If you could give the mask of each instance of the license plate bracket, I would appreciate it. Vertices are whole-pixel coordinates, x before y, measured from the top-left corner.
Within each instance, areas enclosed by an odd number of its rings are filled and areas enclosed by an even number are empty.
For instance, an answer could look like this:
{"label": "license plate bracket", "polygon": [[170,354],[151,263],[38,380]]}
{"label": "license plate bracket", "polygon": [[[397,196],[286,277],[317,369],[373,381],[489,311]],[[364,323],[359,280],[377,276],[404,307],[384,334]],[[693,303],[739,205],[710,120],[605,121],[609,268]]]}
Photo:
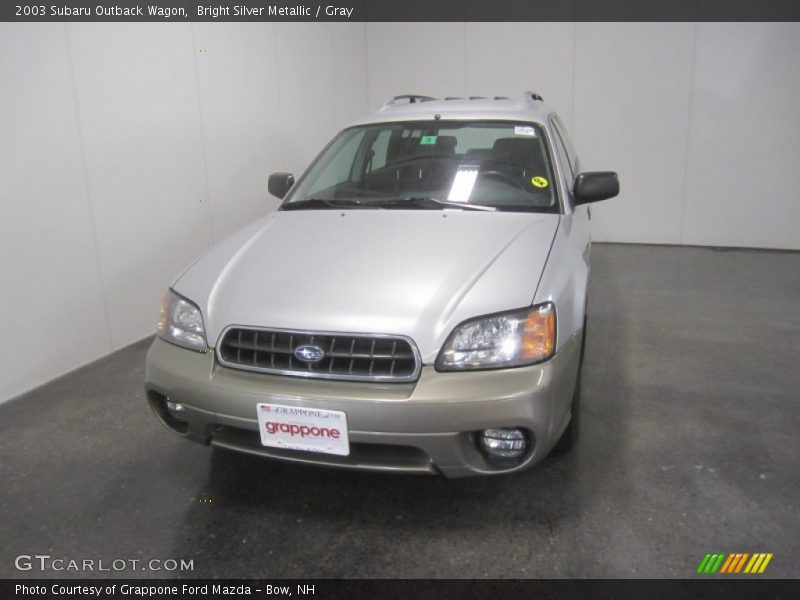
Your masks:
{"label": "license plate bracket", "polygon": [[259,403],[256,407],[262,446],[346,456],[350,454],[346,412],[300,407],[268,403]]}

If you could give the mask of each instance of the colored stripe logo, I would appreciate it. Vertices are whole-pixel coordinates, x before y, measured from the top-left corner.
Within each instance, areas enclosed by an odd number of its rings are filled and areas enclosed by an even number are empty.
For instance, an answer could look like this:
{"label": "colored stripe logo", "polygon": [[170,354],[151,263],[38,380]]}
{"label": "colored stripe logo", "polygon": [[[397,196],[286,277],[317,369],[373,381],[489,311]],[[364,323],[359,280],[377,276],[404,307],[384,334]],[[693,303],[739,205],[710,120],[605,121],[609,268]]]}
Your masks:
{"label": "colored stripe logo", "polygon": [[773,557],[773,553],[707,553],[697,568],[696,572],[702,574],[713,574],[717,573],[726,574],[760,574],[764,572],[767,566]]}

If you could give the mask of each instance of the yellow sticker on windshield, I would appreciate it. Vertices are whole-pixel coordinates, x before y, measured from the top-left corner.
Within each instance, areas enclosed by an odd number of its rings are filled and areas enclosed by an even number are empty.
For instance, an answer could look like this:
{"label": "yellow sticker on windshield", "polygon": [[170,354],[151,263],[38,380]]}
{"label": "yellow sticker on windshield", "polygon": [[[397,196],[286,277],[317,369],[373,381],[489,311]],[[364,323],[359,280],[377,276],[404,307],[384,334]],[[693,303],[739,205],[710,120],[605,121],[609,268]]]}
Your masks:
{"label": "yellow sticker on windshield", "polygon": [[549,186],[549,182],[546,178],[539,176],[534,176],[531,180],[532,185],[538,188],[545,188]]}

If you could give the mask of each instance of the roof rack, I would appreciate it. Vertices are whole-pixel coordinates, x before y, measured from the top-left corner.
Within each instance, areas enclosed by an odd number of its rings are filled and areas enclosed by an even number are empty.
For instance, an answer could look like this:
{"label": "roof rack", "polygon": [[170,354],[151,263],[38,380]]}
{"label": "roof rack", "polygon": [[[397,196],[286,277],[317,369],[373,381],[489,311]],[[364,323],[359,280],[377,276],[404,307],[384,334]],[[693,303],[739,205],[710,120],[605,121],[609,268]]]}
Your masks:
{"label": "roof rack", "polygon": [[[382,108],[387,108],[395,105],[420,103],[439,100],[437,98],[430,96],[418,94],[404,94],[395,96],[385,103]],[[523,92],[519,101],[518,106],[529,105],[538,102],[544,102],[543,97],[538,93],[530,91]],[[490,98],[483,96],[467,96],[466,100],[485,100]],[[447,96],[443,100],[450,101],[463,100],[463,97]],[[509,100],[508,96],[494,96],[490,99],[497,100]]]}
{"label": "roof rack", "polygon": [[432,101],[438,100],[435,98],[430,96],[415,94],[404,94],[402,95],[395,96],[387,102],[386,102],[384,106],[388,106],[403,103],[403,101],[407,101],[404,103],[412,103]]}
{"label": "roof rack", "polygon": [[[510,99],[506,96],[493,96],[492,98],[485,96],[479,96],[476,95],[472,96],[468,96],[467,99],[470,100],[485,100],[489,99],[498,100],[506,100]],[[444,98],[444,100],[462,100],[465,98],[461,97],[449,96]]]}
{"label": "roof rack", "polygon": [[543,102],[543,97],[539,94],[535,92],[530,91],[527,91],[523,92],[523,98],[529,101],[536,101]]}

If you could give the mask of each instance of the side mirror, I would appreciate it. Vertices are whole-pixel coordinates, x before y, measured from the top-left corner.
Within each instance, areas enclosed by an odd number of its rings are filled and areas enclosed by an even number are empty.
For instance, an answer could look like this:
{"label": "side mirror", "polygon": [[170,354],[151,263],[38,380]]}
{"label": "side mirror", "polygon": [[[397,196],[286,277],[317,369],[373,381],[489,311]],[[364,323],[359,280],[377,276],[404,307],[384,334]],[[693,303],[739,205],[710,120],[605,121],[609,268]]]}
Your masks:
{"label": "side mirror", "polygon": [[585,172],[577,175],[574,184],[573,192],[575,204],[578,205],[599,201],[617,196],[619,192],[619,181],[616,172]]}
{"label": "side mirror", "polygon": [[282,200],[294,183],[294,178],[292,174],[279,172],[280,173],[274,173],[269,176],[268,183],[268,189],[269,193]]}

